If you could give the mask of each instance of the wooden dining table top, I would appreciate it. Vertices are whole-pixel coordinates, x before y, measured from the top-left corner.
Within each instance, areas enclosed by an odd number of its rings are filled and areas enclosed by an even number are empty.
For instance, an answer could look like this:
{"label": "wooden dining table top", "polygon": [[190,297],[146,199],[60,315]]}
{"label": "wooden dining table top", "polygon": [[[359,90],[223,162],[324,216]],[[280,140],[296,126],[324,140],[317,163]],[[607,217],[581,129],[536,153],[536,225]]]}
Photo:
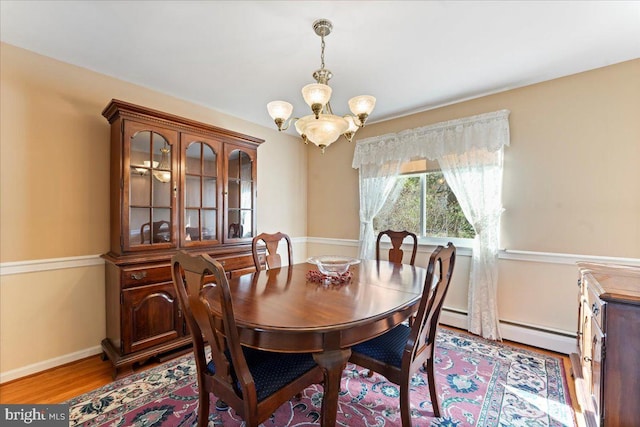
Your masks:
{"label": "wooden dining table top", "polygon": [[[426,269],[409,265],[391,263],[386,261],[362,260],[357,264],[350,267],[351,279],[345,284],[320,283],[307,279],[308,271],[317,271],[317,267],[309,262],[240,276],[229,280],[236,320],[242,344],[265,350],[291,352],[325,351],[329,348],[346,348],[384,332],[404,320],[419,303],[426,275]],[[215,311],[217,304],[216,292],[206,287],[202,295]],[[333,336],[333,343],[327,343],[327,336]]]}

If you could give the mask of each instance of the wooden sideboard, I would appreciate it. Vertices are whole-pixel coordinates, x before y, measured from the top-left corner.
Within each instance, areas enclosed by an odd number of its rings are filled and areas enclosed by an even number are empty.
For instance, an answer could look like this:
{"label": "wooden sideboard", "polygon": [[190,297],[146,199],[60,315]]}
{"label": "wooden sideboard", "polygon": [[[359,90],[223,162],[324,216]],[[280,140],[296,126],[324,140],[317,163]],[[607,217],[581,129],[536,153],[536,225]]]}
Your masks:
{"label": "wooden sideboard", "polygon": [[579,262],[579,304],[578,339],[577,352],[571,355],[572,369],[576,384],[576,392],[588,427],[597,426],[612,426],[621,427],[638,425],[638,402],[640,402],[640,267]]}

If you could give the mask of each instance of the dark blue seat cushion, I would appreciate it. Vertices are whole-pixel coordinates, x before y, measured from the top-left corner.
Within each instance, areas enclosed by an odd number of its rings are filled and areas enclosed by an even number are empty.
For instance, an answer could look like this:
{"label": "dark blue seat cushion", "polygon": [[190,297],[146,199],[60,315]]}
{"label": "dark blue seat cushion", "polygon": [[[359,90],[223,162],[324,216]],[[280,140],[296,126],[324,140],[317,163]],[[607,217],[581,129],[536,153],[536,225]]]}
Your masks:
{"label": "dark blue seat cushion", "polygon": [[[243,346],[242,348],[250,371],[256,386],[257,400],[261,401],[279,390],[292,381],[314,368],[316,364],[310,353],[280,353],[257,350],[249,348]],[[211,374],[215,374],[215,366],[212,360],[206,367]],[[234,373],[233,376],[238,390],[241,390],[240,385]],[[227,360],[232,360],[229,356]]]}
{"label": "dark blue seat cushion", "polygon": [[362,354],[386,364],[400,368],[402,363],[402,355],[412,329],[402,323],[389,331],[377,337],[352,347],[352,352]]}

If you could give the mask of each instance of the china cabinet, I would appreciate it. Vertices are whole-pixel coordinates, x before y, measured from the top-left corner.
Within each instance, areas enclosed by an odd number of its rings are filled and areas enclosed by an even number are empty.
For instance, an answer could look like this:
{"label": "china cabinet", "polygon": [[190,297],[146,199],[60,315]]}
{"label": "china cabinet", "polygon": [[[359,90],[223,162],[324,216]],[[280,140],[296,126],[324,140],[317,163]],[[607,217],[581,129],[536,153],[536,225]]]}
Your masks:
{"label": "china cabinet", "polygon": [[102,113],[111,125],[110,210],[110,251],[103,256],[106,261],[106,320],[107,336],[102,343],[104,355],[114,365],[114,377],[141,361],[189,347],[191,341],[173,288],[170,266],[171,256],[180,248],[195,253],[206,253],[221,262],[230,277],[254,271],[251,241],[256,232],[256,182],[257,148],[263,140],[118,100],[112,100]]}
{"label": "china cabinet", "polygon": [[589,263],[579,263],[578,295],[579,311],[577,352],[571,355],[572,369],[576,384],[576,392],[588,427],[599,426],[626,426],[637,425],[637,405],[631,402],[638,402],[640,396],[640,268],[620,265]]}

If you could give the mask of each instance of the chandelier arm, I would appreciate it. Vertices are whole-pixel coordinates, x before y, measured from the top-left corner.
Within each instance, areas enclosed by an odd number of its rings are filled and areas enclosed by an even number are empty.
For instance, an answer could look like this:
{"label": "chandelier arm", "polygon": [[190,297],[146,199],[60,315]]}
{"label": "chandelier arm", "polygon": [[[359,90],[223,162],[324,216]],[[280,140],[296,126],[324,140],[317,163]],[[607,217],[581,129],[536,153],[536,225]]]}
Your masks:
{"label": "chandelier arm", "polygon": [[287,120],[282,122],[282,124],[278,126],[278,130],[281,131],[287,131],[290,126],[290,125],[300,119],[297,117],[292,117]]}
{"label": "chandelier arm", "polygon": [[325,108],[324,109],[326,114],[333,114],[332,109],[330,103],[330,101],[329,101],[325,104]]}

